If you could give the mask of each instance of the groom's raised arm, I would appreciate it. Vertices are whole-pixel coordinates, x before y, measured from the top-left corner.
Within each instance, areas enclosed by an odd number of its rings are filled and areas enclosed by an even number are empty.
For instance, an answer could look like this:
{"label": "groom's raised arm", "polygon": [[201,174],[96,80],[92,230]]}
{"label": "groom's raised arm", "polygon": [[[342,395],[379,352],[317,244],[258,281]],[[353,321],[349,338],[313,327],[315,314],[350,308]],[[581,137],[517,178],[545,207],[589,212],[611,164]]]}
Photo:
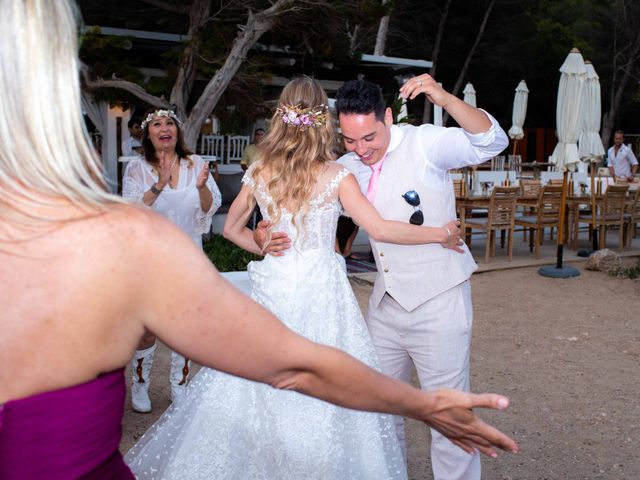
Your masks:
{"label": "groom's raised arm", "polygon": [[408,80],[400,89],[400,95],[407,99],[412,99],[423,93],[430,101],[446,110],[461,128],[448,128],[425,124],[420,128],[431,133],[422,136],[421,145],[429,160],[434,166],[443,171],[447,171],[451,169],[480,164],[501,153],[508,145],[508,139],[506,134],[495,119],[485,111],[472,106],[466,103],[445,90],[427,73]]}

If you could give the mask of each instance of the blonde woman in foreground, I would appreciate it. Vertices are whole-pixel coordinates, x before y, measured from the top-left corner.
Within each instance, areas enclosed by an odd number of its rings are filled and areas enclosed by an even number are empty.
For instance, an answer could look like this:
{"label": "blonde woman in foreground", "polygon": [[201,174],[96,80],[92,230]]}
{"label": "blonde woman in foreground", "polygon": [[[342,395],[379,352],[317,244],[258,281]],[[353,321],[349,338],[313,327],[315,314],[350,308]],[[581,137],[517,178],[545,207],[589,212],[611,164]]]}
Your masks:
{"label": "blonde woman in foreground", "polygon": [[315,344],[291,332],[270,313],[226,283],[190,239],[161,216],[127,204],[105,192],[101,166],[90,146],[82,126],[76,38],[78,33],[73,6],[66,0],[0,0],[0,97],[0,305],[0,361],[4,368],[0,372],[0,475],[1,479],[134,478],[118,452],[125,392],[124,370],[146,328],[175,350],[200,363],[282,389],[291,389],[348,407],[411,416],[439,429],[466,449],[477,448],[493,456],[496,448],[517,451],[516,442],[474,416],[471,407],[506,408],[508,399],[498,395],[472,395],[454,391],[425,393],[383,376],[336,349]]}
{"label": "blonde woman in foreground", "polygon": [[[225,227],[225,236],[249,251],[260,252],[251,232],[245,226],[256,202],[265,218],[279,231],[285,231],[293,241],[293,247],[283,256],[267,256],[263,261],[250,263],[248,270],[252,283],[252,297],[283,321],[290,329],[312,341],[338,348],[377,369],[377,359],[359,308],[341,264],[334,252],[336,224],[343,207],[371,235],[383,241],[398,243],[442,243],[443,248],[458,249],[459,231],[454,221],[441,228],[418,227],[407,223],[384,221],[361,193],[354,177],[342,166],[333,161],[333,129],[325,93],[318,83],[307,76],[290,81],[282,92],[268,134],[261,144],[258,159],[245,174],[243,188],[231,207]],[[203,369],[194,379],[182,403],[171,407],[124,458],[138,478],[250,478],[273,479],[297,478],[316,479],[406,479],[407,473],[391,416],[351,410],[290,392],[278,391],[263,385],[210,369]]]}

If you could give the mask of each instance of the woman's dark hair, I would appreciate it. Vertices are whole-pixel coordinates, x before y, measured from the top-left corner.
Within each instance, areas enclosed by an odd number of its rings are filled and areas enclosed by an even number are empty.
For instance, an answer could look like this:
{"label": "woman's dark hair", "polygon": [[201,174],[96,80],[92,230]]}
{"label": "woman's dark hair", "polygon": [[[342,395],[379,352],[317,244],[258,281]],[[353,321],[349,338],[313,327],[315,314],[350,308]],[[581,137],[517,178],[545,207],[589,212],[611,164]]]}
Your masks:
{"label": "woman's dark hair", "polygon": [[[142,145],[145,159],[152,165],[159,165],[159,159],[155,156],[156,151],[151,141],[148,136],[149,124],[152,122],[148,122],[143,130]],[[180,126],[177,121],[173,120],[176,126],[177,132],[176,152],[180,158],[185,158],[194,153],[186,147],[182,131]],[[145,114],[145,119],[149,113],[154,113],[156,110],[152,110]]]}
{"label": "woman's dark hair", "polygon": [[366,114],[375,113],[376,119],[383,122],[386,108],[381,88],[377,85],[371,82],[363,80],[353,80],[346,83],[337,90],[336,97],[336,102],[335,107],[338,115],[343,114]]}

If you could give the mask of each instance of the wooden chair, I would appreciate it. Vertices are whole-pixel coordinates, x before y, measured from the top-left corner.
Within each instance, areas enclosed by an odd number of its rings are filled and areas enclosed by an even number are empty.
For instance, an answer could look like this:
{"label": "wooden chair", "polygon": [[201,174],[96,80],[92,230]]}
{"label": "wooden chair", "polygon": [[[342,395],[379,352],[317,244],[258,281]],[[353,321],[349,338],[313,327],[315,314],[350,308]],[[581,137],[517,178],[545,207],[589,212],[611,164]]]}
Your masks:
{"label": "wooden chair", "polygon": [[[524,197],[538,197],[542,188],[542,182],[538,179],[523,179],[521,178],[519,182],[521,191],[520,190],[520,194]],[[517,213],[523,214],[520,216],[530,216],[535,214],[535,208],[527,207],[523,207],[522,211]],[[523,241],[527,241],[527,229],[523,229]]]}
{"label": "wooden chair", "polygon": [[[605,193],[602,208],[600,208],[596,216],[596,224],[599,229],[599,237],[600,248],[605,248],[606,244],[606,233],[607,227],[614,226],[618,226],[620,231],[619,242],[619,248],[623,250],[624,244],[624,227],[625,223],[624,218],[625,208],[625,204],[627,200],[628,185],[609,185]],[[579,229],[579,224],[584,223],[588,224],[591,230],[594,228],[592,215],[580,215],[574,220],[573,229],[573,244],[576,245]]]}
{"label": "wooden chair", "polygon": [[[564,182],[563,178],[558,179],[556,178],[552,178],[550,179],[549,179],[546,185],[555,186],[562,186]],[[554,233],[554,229],[550,227],[549,232],[549,240],[553,240]]]}
{"label": "wooden chair", "polygon": [[485,252],[485,262],[488,263],[491,254],[494,254],[495,248],[495,234],[496,230],[504,230],[508,231],[508,258],[511,262],[513,249],[513,236],[515,216],[516,201],[520,188],[519,186],[508,187],[496,186],[492,191],[487,218],[471,218],[465,221],[465,230],[470,229],[478,229],[487,233]]}
{"label": "wooden chair", "polygon": [[625,241],[625,245],[630,246],[633,238],[636,238],[636,226],[639,221],[640,223],[640,187],[633,192],[632,198],[627,200],[625,207],[624,219],[626,232]]}
{"label": "wooden chair", "polygon": [[534,230],[535,232],[535,259],[539,258],[539,251],[544,233],[544,228],[558,227],[559,222],[560,208],[562,200],[562,186],[548,185],[539,190],[538,199],[535,213],[531,215],[517,215],[515,219],[515,225],[524,227],[530,231],[530,251],[534,250]]}
{"label": "wooden chair", "polygon": [[538,196],[542,188],[542,182],[538,179],[520,179],[521,195],[526,196]]}
{"label": "wooden chair", "polygon": [[461,196],[465,194],[463,186],[464,180],[462,179],[453,179],[453,186],[456,197]]}
{"label": "wooden chair", "polygon": [[[555,186],[562,186],[564,182],[564,178],[548,178],[546,185]],[[553,241],[554,232],[554,228],[550,228],[549,233],[549,239]],[[563,176],[563,172],[559,172],[551,171],[550,174],[557,173],[561,176]],[[567,181],[567,189],[569,189],[569,181]]]}

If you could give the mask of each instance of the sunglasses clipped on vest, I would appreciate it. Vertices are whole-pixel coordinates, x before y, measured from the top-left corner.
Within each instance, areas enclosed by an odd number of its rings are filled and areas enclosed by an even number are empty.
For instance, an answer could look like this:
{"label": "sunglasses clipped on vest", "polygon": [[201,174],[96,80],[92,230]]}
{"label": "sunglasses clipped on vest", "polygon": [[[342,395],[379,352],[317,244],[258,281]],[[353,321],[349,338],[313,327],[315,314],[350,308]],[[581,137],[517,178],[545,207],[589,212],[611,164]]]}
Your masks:
{"label": "sunglasses clipped on vest", "polygon": [[410,190],[402,195],[403,199],[410,205],[414,207],[414,213],[409,217],[409,222],[414,225],[422,225],[424,222],[424,216],[422,210],[420,206],[420,198],[418,193],[414,190]]}

